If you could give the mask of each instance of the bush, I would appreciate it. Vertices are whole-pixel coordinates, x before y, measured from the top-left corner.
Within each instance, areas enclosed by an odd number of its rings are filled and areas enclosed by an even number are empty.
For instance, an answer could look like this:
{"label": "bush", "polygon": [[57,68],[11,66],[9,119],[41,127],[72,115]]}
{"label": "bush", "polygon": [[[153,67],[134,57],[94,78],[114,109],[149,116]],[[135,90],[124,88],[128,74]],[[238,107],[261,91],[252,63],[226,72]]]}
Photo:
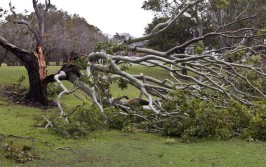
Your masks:
{"label": "bush", "polygon": [[228,117],[226,118],[231,125],[232,130],[234,134],[240,136],[240,137],[243,136],[244,132],[244,130],[250,126],[250,122],[254,116],[255,115],[251,114],[250,109],[246,106],[238,102],[234,101],[232,101],[231,104],[226,111],[228,112]]}
{"label": "bush", "polygon": [[222,110],[218,110],[213,106],[206,104],[200,108],[196,109],[195,114],[195,118],[190,118],[191,120],[189,125],[185,128],[184,132],[181,137],[183,141],[187,141],[191,140],[188,138],[215,138],[219,140],[229,139],[232,135],[231,133],[231,129],[230,122],[225,118],[228,117],[228,113]]}

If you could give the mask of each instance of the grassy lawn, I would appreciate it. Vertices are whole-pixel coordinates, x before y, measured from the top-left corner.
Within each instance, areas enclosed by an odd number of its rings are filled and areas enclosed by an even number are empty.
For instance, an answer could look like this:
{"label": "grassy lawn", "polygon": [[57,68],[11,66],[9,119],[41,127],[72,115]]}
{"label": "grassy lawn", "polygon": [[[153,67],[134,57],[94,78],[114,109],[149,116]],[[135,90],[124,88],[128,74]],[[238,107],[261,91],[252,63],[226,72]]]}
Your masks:
{"label": "grassy lawn", "polygon": [[[101,167],[106,166],[111,167],[126,166],[155,167],[159,166],[166,167],[171,166],[175,167],[194,166],[240,166],[238,167],[246,166],[263,167],[266,163],[266,142],[248,142],[243,140],[235,139],[228,141],[223,141],[201,140],[192,144],[181,143],[178,138],[176,144],[166,144],[167,137],[163,137],[158,134],[150,134],[141,132],[129,133],[124,133],[120,131],[105,129],[96,131],[83,138],[77,139],[65,139],[53,133],[47,129],[37,128],[34,125],[45,117],[58,114],[57,108],[48,109],[48,110],[23,106],[7,102],[5,98],[0,97],[0,145],[2,146],[11,141],[38,149],[43,158],[24,164],[18,164],[10,160],[5,159],[0,146],[0,166],[37,166],[97,166]],[[26,75],[26,70],[22,67],[12,67],[2,66],[0,69],[0,85],[7,85],[16,82],[21,75]],[[133,66],[130,72],[137,74],[143,71],[146,75],[151,74],[162,78],[167,77],[167,74],[157,69],[150,69],[138,66]],[[71,108],[81,102],[73,96],[65,96],[62,101],[66,110]],[[113,84],[114,96],[124,95],[125,91],[120,90]],[[131,87],[126,91],[133,97],[140,93]],[[53,66],[49,68],[49,73],[56,72],[60,67]],[[27,85],[27,78],[23,84]],[[2,134],[9,137],[1,137]],[[68,83],[67,87],[72,87]]]}

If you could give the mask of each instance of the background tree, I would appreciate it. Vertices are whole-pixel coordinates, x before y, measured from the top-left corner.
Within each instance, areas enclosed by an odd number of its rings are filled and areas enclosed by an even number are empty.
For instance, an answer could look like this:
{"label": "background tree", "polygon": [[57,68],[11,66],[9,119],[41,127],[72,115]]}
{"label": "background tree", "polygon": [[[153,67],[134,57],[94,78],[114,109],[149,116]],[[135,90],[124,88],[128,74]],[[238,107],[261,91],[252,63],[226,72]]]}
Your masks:
{"label": "background tree", "polygon": [[47,55],[49,59],[57,62],[58,65],[60,59],[63,59],[66,63],[68,60],[71,52],[75,52],[81,54],[87,54],[93,51],[96,44],[101,41],[105,41],[107,39],[98,28],[94,26],[87,23],[85,19],[76,14],[70,16],[67,12],[59,11],[55,10],[48,12],[46,26],[48,30],[54,30],[52,31],[47,31],[47,41],[48,47],[50,51],[47,51],[48,55]]}
{"label": "background tree", "polygon": [[[166,31],[153,38],[146,43],[148,47],[152,48],[156,50],[166,51],[175,46],[183,43],[198,36],[197,27],[197,26],[194,21],[190,18],[184,16],[180,18],[176,24],[172,26]],[[148,26],[145,30],[145,34],[149,34],[157,24],[167,21],[170,18],[164,17],[159,18],[155,17],[152,23],[148,25]],[[185,47],[177,51],[177,53],[184,53],[185,51]]]}
{"label": "background tree", "polygon": [[[10,3],[10,10],[13,15],[6,18],[7,21],[12,21],[17,28],[20,24],[24,25],[27,29],[17,29],[17,31],[20,31],[22,36],[25,35],[23,38],[17,37],[21,40],[17,40],[16,41],[17,45],[13,45],[12,40],[8,41],[4,38],[1,37],[0,45],[11,53],[14,54],[25,67],[27,70],[29,77],[29,90],[27,94],[27,100],[38,102],[44,105],[48,105],[48,102],[46,88],[49,81],[53,80],[53,76],[47,76],[46,61],[45,54],[50,55],[54,49],[54,44],[58,42],[60,47],[56,50],[62,51],[62,47],[67,48],[63,43],[70,39],[74,42],[68,42],[68,45],[72,45],[71,51],[67,50],[69,53],[77,48],[77,51],[84,52],[92,51],[91,50],[93,46],[90,47],[84,43],[97,39],[98,40],[102,40],[104,37],[97,28],[88,24],[85,20],[77,15],[65,17],[65,24],[59,25],[59,23],[56,25],[52,22],[57,18],[59,20],[63,18],[55,17],[53,20],[50,15],[51,24],[47,23],[47,26],[50,25],[48,28],[53,29],[57,28],[61,26],[61,34],[54,34],[48,35],[48,31],[45,30],[45,19],[51,6],[50,0],[46,0],[44,5],[38,4],[37,0],[32,0],[34,12],[24,17],[22,14],[18,14],[14,12],[15,7]],[[59,42],[53,39],[61,40],[60,36],[65,36],[63,35],[70,34],[63,41]],[[9,30],[16,36],[17,32],[11,31],[15,28],[8,28],[4,30]],[[93,33],[84,32],[84,30],[88,30],[89,29],[98,35],[92,35]],[[27,51],[33,49],[32,46],[35,46],[35,52]],[[32,38],[34,38],[36,43],[32,45]],[[67,29],[69,33],[63,34],[65,29]],[[56,8],[53,7],[53,13],[56,13]],[[26,45],[24,50],[22,45],[20,45],[20,41],[21,41],[21,44]],[[62,12],[61,16],[67,16]],[[84,36],[78,37],[76,36],[81,34]],[[25,38],[28,42],[22,42]],[[4,23],[3,27],[4,26],[9,23]],[[79,46],[83,43],[83,47]],[[64,53],[67,51],[63,49]],[[62,25],[66,25],[63,27],[62,29]],[[80,24],[78,26],[75,24]],[[101,36],[101,38],[97,37]]]}
{"label": "background tree", "polygon": [[[57,10],[55,6],[51,5],[49,10],[46,16],[44,36],[44,52],[46,59],[47,63],[54,61],[58,66],[61,59],[67,60],[71,52],[75,52],[81,54],[87,54],[93,51],[94,47],[97,42],[106,40],[106,38],[98,28],[94,26],[87,23],[85,19],[76,14],[70,15],[66,12],[61,10]],[[32,40],[33,36],[26,27],[20,26],[16,26],[12,23],[13,15],[7,15],[5,20],[1,26],[1,33],[4,38],[18,46],[27,50],[32,50],[33,44]],[[20,17],[34,25],[38,24],[37,23],[37,18],[35,12],[28,14],[21,14]],[[40,8],[44,8],[44,6],[40,4]],[[7,60],[13,56],[8,56],[6,60]],[[77,34],[82,34],[78,37]]]}

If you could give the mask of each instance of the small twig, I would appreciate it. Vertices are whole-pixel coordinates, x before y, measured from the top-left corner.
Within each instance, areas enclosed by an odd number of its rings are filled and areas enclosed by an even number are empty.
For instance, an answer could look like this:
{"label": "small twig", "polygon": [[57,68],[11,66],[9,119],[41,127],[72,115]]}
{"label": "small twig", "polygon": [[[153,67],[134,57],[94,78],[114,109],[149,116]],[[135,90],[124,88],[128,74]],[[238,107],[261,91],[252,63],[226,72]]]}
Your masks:
{"label": "small twig", "polygon": [[45,127],[46,128],[50,127],[48,126],[53,127],[53,125],[51,121],[49,121],[46,117],[42,117],[48,122]]}
{"label": "small twig", "polygon": [[76,154],[76,152],[70,147],[59,147],[54,150],[69,150]]}

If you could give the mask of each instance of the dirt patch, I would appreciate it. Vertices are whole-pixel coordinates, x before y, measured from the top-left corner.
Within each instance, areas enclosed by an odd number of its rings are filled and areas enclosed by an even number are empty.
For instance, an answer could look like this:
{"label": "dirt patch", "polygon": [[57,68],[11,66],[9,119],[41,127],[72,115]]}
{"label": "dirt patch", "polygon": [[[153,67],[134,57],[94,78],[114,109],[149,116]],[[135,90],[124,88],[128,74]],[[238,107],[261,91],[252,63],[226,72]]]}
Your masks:
{"label": "dirt patch", "polygon": [[17,92],[8,91],[4,91],[3,94],[3,95],[5,98],[9,103],[13,103],[21,105],[34,107],[44,109],[55,107],[57,107],[57,105],[55,101],[51,100],[49,100],[48,105],[49,106],[45,106],[38,102],[35,102],[30,100],[26,98],[26,94],[25,91]]}

